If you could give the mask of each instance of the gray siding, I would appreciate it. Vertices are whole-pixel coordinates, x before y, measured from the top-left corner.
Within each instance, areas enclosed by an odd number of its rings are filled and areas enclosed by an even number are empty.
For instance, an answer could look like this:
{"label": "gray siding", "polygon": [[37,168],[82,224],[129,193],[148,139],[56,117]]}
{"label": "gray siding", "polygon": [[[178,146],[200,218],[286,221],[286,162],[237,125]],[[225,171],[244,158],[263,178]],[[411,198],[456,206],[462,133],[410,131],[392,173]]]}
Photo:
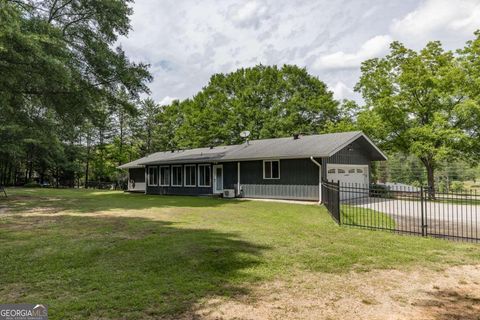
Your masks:
{"label": "gray siding", "polygon": [[370,167],[371,162],[368,155],[362,150],[362,144],[357,140],[350,145],[340,150],[329,158],[322,158],[322,177],[327,177],[327,168],[326,164],[330,163],[331,164],[348,164],[369,165]]}
{"label": "gray siding", "polygon": [[318,185],[319,181],[318,167],[309,159],[284,159],[280,161],[280,179],[263,179],[263,161],[249,161],[241,162],[241,178],[240,180],[241,184],[255,184],[288,185]]}
{"label": "gray siding", "polygon": [[237,180],[237,162],[225,162],[227,163],[222,163],[223,167],[224,183],[224,189],[234,189],[236,188]]}
{"label": "gray siding", "polygon": [[242,194],[244,197],[257,198],[272,198],[276,199],[299,200],[314,200],[318,201],[319,197],[319,185],[282,185],[274,184],[276,185],[268,184],[242,184]]}

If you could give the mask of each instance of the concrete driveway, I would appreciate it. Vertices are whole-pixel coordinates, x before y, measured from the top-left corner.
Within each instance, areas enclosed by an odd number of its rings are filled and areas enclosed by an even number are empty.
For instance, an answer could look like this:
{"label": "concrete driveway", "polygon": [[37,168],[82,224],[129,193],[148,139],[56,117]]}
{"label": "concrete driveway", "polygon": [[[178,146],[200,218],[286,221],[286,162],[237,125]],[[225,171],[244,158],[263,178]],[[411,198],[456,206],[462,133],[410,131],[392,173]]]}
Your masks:
{"label": "concrete driveway", "polygon": [[395,220],[398,231],[422,233],[422,213],[423,211],[427,234],[450,237],[475,238],[480,239],[480,206],[478,205],[443,202],[424,201],[422,210],[422,202],[418,200],[386,199],[381,198],[364,197],[360,199],[353,199],[343,202],[344,203],[356,207],[369,209],[387,214]]}

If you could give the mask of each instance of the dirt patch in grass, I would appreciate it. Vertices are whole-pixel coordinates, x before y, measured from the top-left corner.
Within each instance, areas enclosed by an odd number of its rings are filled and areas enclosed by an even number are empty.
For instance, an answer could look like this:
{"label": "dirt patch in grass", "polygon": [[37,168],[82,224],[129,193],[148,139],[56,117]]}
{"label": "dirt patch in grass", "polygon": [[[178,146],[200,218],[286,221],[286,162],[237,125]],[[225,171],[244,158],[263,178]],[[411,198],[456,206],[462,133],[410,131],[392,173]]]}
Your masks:
{"label": "dirt patch in grass", "polygon": [[185,319],[197,318],[208,319],[406,319],[459,319],[476,320],[480,319],[480,265],[454,267],[441,271],[423,269],[414,271],[378,270],[363,273],[353,272],[342,275],[327,274],[326,273],[295,275],[288,281],[275,281],[258,286],[247,297],[227,298],[214,298],[204,301],[192,312],[184,315]]}

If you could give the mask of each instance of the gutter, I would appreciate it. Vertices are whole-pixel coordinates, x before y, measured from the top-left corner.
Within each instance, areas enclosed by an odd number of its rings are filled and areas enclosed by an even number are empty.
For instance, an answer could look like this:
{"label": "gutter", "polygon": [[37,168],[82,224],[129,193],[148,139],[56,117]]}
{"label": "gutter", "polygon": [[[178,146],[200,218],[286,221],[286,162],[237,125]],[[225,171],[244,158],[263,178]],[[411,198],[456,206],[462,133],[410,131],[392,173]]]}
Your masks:
{"label": "gutter", "polygon": [[313,156],[310,156],[310,159],[313,163],[319,167],[319,200],[319,204],[322,203],[322,175],[321,164],[315,160]]}

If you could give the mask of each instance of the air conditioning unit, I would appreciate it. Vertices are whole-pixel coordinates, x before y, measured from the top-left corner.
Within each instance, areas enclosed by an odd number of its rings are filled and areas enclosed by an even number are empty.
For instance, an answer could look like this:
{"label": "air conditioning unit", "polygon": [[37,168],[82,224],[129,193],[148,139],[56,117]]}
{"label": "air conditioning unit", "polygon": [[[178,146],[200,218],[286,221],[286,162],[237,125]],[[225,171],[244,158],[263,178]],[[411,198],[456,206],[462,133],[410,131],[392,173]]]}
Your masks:
{"label": "air conditioning unit", "polygon": [[223,192],[223,197],[226,198],[234,198],[235,196],[235,190],[233,189],[224,189]]}

